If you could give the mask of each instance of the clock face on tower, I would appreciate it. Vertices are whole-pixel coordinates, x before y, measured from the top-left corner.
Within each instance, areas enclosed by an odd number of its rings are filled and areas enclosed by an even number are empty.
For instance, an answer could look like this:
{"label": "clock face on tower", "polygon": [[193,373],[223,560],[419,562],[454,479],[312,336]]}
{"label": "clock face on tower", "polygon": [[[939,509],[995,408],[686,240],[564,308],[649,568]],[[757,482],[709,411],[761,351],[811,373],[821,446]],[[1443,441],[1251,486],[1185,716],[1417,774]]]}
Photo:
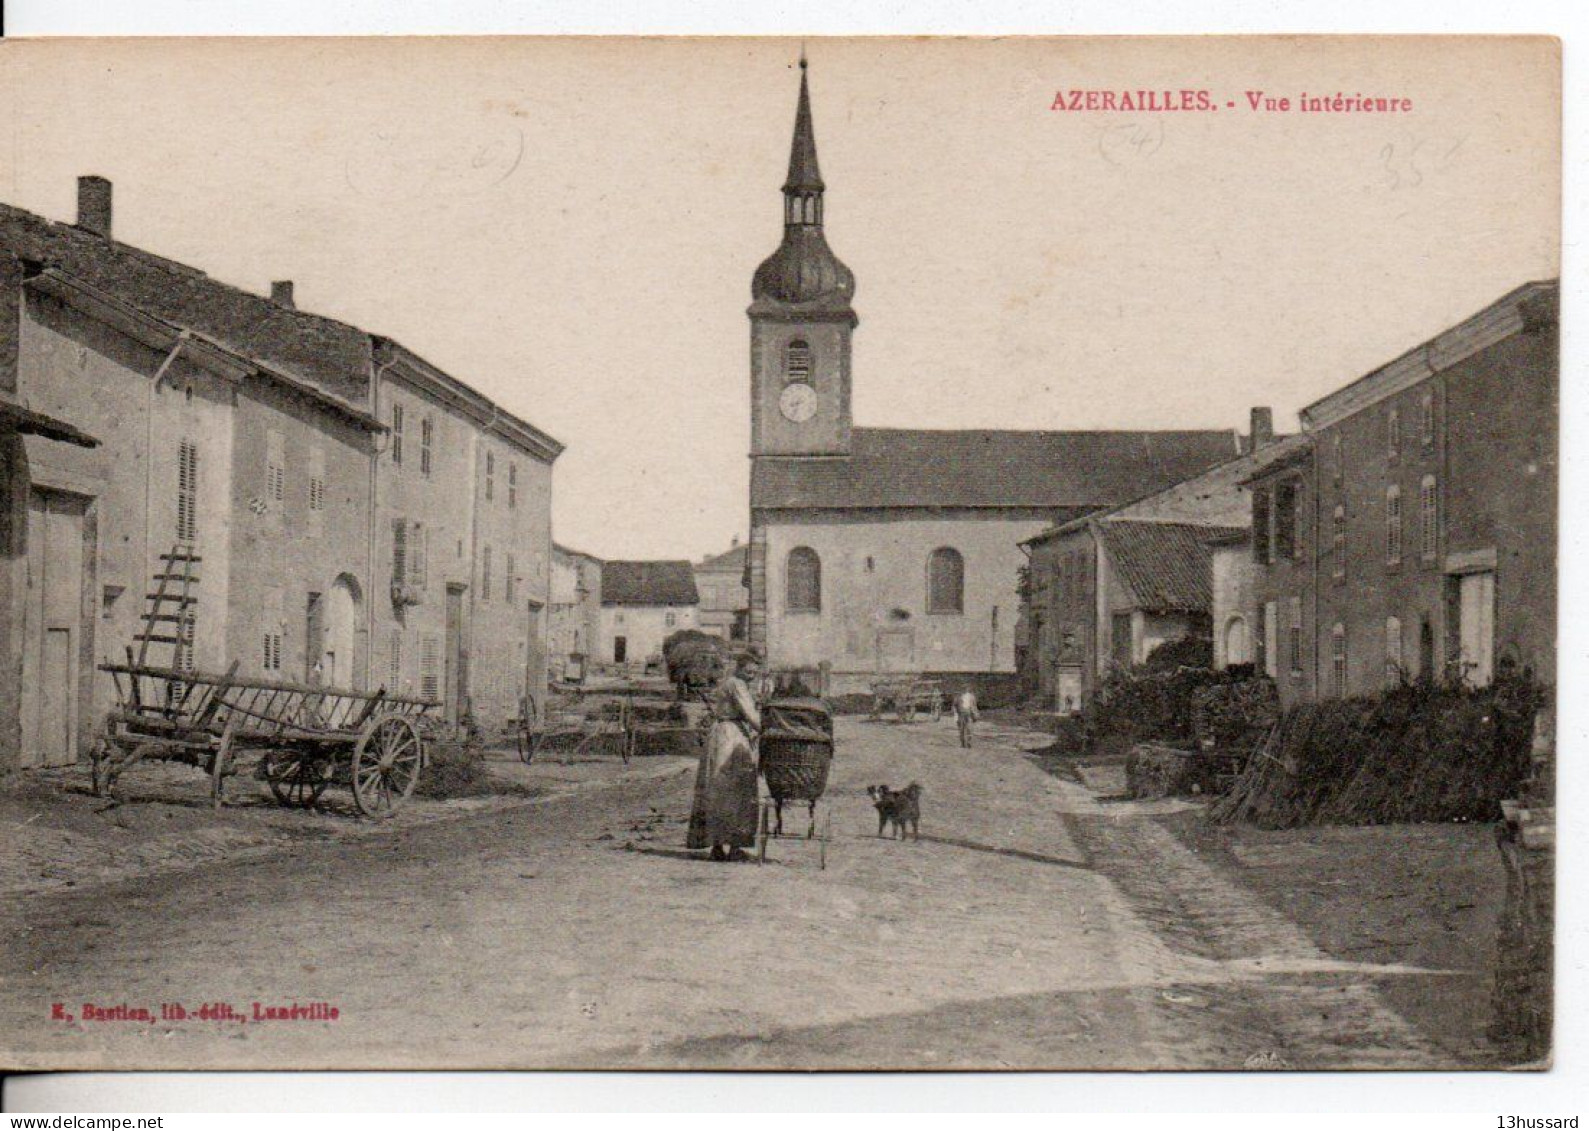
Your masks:
{"label": "clock face on tower", "polygon": [[804,423],[814,415],[816,408],[816,395],[811,385],[803,382],[792,382],[783,389],[779,399],[779,407],[782,414],[790,421],[796,423]]}

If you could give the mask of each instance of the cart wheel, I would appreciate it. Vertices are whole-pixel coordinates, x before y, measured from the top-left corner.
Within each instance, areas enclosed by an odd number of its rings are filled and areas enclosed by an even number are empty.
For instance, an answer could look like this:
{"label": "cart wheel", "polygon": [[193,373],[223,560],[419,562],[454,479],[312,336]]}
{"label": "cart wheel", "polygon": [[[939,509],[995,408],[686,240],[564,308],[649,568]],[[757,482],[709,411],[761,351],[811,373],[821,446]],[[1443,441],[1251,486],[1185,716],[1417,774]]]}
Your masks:
{"label": "cart wheel", "polygon": [[351,783],[356,805],[362,815],[369,817],[388,817],[394,814],[409,797],[417,783],[423,754],[423,745],[418,730],[410,720],[402,715],[387,714],[378,717],[366,726],[353,752],[351,768]]}
{"label": "cart wheel", "polygon": [[312,809],[329,783],[328,762],[312,759],[296,751],[273,751],[266,755],[264,773],[272,794],[280,805]]}
{"label": "cart wheel", "polygon": [[225,779],[235,772],[232,755],[232,749],[240,715],[230,714],[213,756],[211,767],[212,787],[212,807],[218,810],[223,807],[225,800]]}

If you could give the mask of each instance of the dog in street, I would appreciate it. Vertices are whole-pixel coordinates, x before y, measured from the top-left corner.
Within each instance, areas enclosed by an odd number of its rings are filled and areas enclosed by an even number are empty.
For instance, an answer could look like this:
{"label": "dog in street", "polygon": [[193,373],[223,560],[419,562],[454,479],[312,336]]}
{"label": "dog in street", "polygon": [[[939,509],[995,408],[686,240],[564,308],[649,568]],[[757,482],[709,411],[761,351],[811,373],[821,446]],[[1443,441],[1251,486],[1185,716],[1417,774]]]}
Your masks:
{"label": "dog in street", "polygon": [[901,790],[893,790],[884,784],[868,786],[867,793],[872,799],[879,818],[878,838],[884,837],[886,829],[892,826],[894,834],[898,839],[906,839],[907,829],[912,839],[919,840],[920,799],[924,791],[918,783],[912,782]]}

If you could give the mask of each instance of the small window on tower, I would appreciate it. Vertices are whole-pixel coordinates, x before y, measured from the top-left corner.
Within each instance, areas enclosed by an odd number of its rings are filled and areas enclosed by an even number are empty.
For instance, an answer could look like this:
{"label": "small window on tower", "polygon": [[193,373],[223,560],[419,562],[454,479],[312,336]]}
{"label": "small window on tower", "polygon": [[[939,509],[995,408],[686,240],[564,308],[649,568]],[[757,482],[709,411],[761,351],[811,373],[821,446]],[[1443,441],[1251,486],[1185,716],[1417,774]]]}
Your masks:
{"label": "small window on tower", "polygon": [[797,339],[788,343],[785,352],[785,374],[788,381],[810,381],[812,365],[811,348],[805,340]]}

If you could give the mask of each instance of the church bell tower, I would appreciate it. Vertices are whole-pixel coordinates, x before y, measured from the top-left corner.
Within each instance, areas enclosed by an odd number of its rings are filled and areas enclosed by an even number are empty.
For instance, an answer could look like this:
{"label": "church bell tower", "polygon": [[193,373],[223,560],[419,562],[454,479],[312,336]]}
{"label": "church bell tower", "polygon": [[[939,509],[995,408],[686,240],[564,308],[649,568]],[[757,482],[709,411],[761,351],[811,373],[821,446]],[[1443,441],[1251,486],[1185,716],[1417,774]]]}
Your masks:
{"label": "church bell tower", "polygon": [[805,61],[802,56],[799,95],[787,178],[782,190],[784,201],[782,244],[755,272],[748,314],[751,322],[751,456],[840,456],[849,454],[851,438],[851,338],[858,321],[852,307],[855,276],[829,249],[823,229],[825,187],[818,168]]}

